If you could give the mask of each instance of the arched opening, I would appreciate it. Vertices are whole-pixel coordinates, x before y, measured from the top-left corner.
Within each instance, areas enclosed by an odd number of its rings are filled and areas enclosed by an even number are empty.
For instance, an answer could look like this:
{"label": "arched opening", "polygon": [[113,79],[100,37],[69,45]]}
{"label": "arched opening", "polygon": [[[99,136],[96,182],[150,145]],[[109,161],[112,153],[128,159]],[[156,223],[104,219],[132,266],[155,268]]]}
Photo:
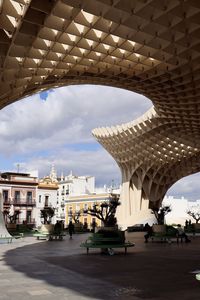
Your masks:
{"label": "arched opening", "polygon": [[186,220],[190,221],[195,224],[195,219],[192,218],[187,212],[195,207],[196,207],[194,211],[198,211],[198,209],[196,210],[199,206],[200,192],[199,182],[200,178],[200,174],[198,173],[197,173],[192,175],[188,176],[185,177],[176,182],[168,191],[163,201],[164,204],[169,205],[170,205],[172,210],[166,217],[166,222],[169,224],[175,224],[179,223],[180,224],[185,225]]}
{"label": "arched opening", "polygon": [[31,96],[10,105],[0,111],[0,125],[1,129],[0,134],[1,143],[0,148],[0,157],[1,169],[17,169],[17,164],[21,171],[28,169],[38,169],[41,176],[45,175],[49,172],[49,168],[52,162],[56,166],[59,173],[65,169],[72,170],[80,175],[87,174],[93,174],[97,180],[97,184],[110,184],[112,180],[120,183],[120,172],[115,162],[96,141],[91,134],[91,130],[96,127],[103,126],[110,126],[128,122],[139,117],[153,105],[147,98],[129,91],[110,87],[90,85],[80,85],[59,88]]}

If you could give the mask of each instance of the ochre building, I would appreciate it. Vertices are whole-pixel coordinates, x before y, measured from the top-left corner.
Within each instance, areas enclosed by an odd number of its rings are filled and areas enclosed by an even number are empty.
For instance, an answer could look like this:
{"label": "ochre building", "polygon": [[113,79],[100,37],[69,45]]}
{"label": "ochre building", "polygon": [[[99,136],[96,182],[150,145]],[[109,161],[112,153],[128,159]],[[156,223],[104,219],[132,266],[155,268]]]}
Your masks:
{"label": "ochre building", "polygon": [[74,218],[77,218],[77,216],[80,212],[80,216],[78,219],[79,222],[83,224],[87,224],[88,225],[88,229],[91,229],[94,222],[97,227],[101,227],[103,225],[100,219],[83,212],[89,208],[93,208],[94,205],[99,205],[110,200],[111,194],[109,193],[103,193],[101,194],[87,195],[73,196],[69,196],[67,200],[66,199],[65,204],[66,214],[65,212],[66,218],[66,225],[68,225],[70,221],[75,222]]}

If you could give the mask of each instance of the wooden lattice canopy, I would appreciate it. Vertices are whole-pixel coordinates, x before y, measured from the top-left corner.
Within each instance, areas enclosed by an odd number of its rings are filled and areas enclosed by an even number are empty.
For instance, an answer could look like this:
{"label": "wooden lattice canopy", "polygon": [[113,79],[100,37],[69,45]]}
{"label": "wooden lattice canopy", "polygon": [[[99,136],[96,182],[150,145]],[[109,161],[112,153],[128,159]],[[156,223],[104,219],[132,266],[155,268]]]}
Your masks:
{"label": "wooden lattice canopy", "polygon": [[129,181],[129,187],[140,189],[142,198],[147,198],[151,201],[160,202],[169,187],[175,182],[182,177],[200,170],[200,60],[200,0],[15,0],[0,0],[0,108],[31,94],[57,87],[74,84],[90,83],[107,85],[127,89],[147,96],[153,103],[154,107],[142,117],[130,123],[108,128],[95,129],[93,133],[98,140],[110,153],[118,163],[122,171],[124,185]]}

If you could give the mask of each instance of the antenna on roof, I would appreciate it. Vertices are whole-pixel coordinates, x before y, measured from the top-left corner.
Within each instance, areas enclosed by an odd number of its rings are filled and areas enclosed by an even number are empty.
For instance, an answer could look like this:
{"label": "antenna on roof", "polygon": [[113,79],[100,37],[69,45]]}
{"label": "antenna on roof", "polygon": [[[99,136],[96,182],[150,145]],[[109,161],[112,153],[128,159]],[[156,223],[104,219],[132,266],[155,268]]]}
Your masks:
{"label": "antenna on roof", "polygon": [[18,162],[17,167],[17,172],[19,173],[20,168],[20,164]]}

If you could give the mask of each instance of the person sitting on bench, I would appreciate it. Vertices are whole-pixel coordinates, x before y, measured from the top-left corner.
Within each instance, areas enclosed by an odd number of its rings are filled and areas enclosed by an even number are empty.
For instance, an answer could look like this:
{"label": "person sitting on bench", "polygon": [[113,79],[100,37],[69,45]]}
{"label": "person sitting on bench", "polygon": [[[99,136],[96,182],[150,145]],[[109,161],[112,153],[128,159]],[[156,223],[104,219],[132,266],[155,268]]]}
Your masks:
{"label": "person sitting on bench", "polygon": [[190,238],[189,240],[188,237],[184,231],[184,230],[179,223],[177,226],[177,236],[181,238],[184,238],[186,243],[191,242]]}

